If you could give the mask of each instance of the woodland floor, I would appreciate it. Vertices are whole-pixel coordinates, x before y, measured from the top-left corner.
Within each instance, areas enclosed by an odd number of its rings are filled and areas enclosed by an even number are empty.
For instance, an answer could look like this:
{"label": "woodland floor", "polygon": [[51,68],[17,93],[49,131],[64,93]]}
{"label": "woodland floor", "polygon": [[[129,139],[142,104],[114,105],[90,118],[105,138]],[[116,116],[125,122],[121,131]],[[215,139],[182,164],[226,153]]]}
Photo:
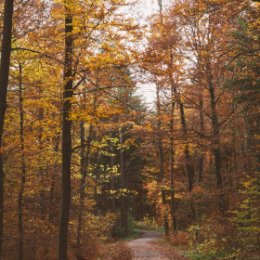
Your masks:
{"label": "woodland floor", "polygon": [[131,241],[126,244],[130,248],[133,255],[133,259],[131,260],[185,260],[178,251],[177,248],[175,251],[174,249],[167,246],[166,247],[164,243],[162,243],[163,238],[161,234],[159,232],[151,231],[144,231],[141,237],[137,239]]}

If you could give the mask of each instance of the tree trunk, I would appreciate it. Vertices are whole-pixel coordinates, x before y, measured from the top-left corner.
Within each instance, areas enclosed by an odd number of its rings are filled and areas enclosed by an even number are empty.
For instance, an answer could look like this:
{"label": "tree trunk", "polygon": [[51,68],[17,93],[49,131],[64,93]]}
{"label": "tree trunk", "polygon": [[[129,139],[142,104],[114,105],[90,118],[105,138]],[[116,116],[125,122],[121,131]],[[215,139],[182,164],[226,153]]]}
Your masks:
{"label": "tree trunk", "polygon": [[[184,107],[184,105],[181,99],[180,93],[178,91],[173,81],[173,79],[171,76],[171,86],[176,98],[176,100],[179,106],[180,112],[181,121],[183,137],[184,140],[187,140],[188,134],[186,119]],[[187,172],[188,180],[188,191],[191,192],[193,188],[194,170],[194,168],[191,163],[191,158],[190,154],[189,145],[187,144],[185,144],[184,151],[184,155]]]}
{"label": "tree trunk", "polygon": [[[93,131],[93,121],[91,120],[90,122],[88,135],[87,139],[87,143],[85,145],[85,129],[83,120],[80,124],[80,131],[81,147],[82,145],[81,152],[81,177],[79,191],[80,198],[79,199],[79,213],[78,217],[77,236],[77,247],[79,252],[81,248],[81,238],[82,230],[84,230],[83,226],[84,210],[85,200],[85,196],[86,178],[87,178],[90,155],[91,144]],[[93,102],[93,113],[91,114],[94,114],[96,110],[96,106],[97,98],[95,94]]]}
{"label": "tree trunk", "polygon": [[[38,138],[37,142],[39,145],[39,154],[38,159],[39,165],[38,172],[38,176],[39,196],[39,204],[37,205],[36,216],[36,222],[38,217],[39,218],[44,219],[45,213],[46,213],[44,201],[45,198],[44,193],[44,170],[42,156],[43,151],[44,147],[44,143],[43,138],[44,130],[42,126],[40,126],[38,130]],[[42,107],[39,108],[38,119],[39,123],[41,123],[43,121],[44,117],[44,111]],[[41,98],[42,94],[42,90],[43,89],[39,88],[39,98]]]}
{"label": "tree trunk", "polygon": [[[80,125],[81,144],[82,148],[81,153],[81,178],[79,192],[80,196],[79,201],[79,213],[78,217],[77,236],[77,247],[80,251],[81,247],[81,236],[83,228],[84,209],[85,201],[85,194],[86,180],[88,172],[89,161],[90,157],[90,153],[92,137],[93,129],[93,123],[91,119],[89,130],[86,146],[86,150],[85,147],[85,131],[84,122],[81,122]],[[96,105],[96,99],[95,97],[93,110],[95,111]]]}
{"label": "tree trunk", "polygon": [[19,254],[18,258],[19,260],[23,260],[24,258],[24,233],[23,212],[23,208],[24,192],[24,188],[26,180],[26,169],[25,156],[24,135],[24,117],[23,98],[22,77],[22,67],[23,66],[19,65],[19,104],[20,126],[20,133],[21,155],[21,169],[20,182],[20,186],[18,196],[18,223],[19,239],[18,250]]}
{"label": "tree trunk", "polygon": [[[59,164],[58,159],[55,159],[54,165],[53,170],[51,181],[51,185],[49,197],[49,222],[52,224],[54,224],[55,210],[55,193],[56,179],[58,170],[58,166]],[[54,147],[53,149],[55,154],[55,158],[56,158],[57,155],[59,151],[59,148],[60,136],[56,136],[54,139]]]}
{"label": "tree trunk", "polygon": [[[203,99],[202,93],[201,92],[199,99],[199,108],[200,126],[200,133],[204,133],[205,129],[204,125],[205,125],[204,121],[203,108],[204,108]],[[200,183],[202,181],[203,175],[204,156],[203,152],[202,151],[199,156],[198,174],[197,177],[197,183]]]}
{"label": "tree trunk", "polygon": [[174,161],[175,151],[173,145],[174,147],[174,137],[173,133],[174,129],[174,116],[175,108],[174,93],[174,89],[172,85],[171,87],[171,109],[170,128],[170,186],[171,190],[170,194],[171,196],[171,206],[172,226],[173,232],[174,234],[177,230],[177,223],[175,211],[175,196],[174,177]]}
{"label": "tree trunk", "polygon": [[218,204],[220,212],[224,212],[224,202],[222,186],[222,181],[221,164],[221,160],[220,139],[219,134],[220,132],[218,118],[216,107],[216,102],[215,91],[214,86],[212,82],[212,77],[211,73],[210,64],[207,64],[208,72],[208,83],[210,98],[211,118],[212,127],[213,133],[213,153],[215,165],[216,186],[217,187],[218,195]]}
{"label": "tree trunk", "polygon": [[[185,144],[184,153],[185,161],[187,170],[188,180],[188,191],[191,192],[193,188],[194,170],[194,168],[191,163],[191,158],[190,154],[189,145],[187,144]],[[184,140],[187,140],[187,126],[185,114],[184,107],[178,92],[178,100],[180,111],[181,117],[181,121],[183,134]]]}
{"label": "tree trunk", "polygon": [[[159,178],[158,178],[161,183],[161,185],[164,180],[164,163],[163,165],[164,159],[164,153],[162,144],[161,127],[161,117],[160,119],[161,113],[160,93],[160,90],[158,84],[156,85],[157,103],[157,111],[158,117],[157,121],[158,137],[158,141],[159,161]],[[164,231],[165,235],[169,236],[169,223],[167,213],[165,208],[164,207],[163,217],[164,227]],[[164,206],[165,207],[167,206],[166,195],[165,189],[162,186],[161,190],[162,198],[162,202]]]}
{"label": "tree trunk", "polygon": [[72,151],[71,124],[70,116],[71,108],[71,99],[73,95],[73,70],[72,66],[73,60],[73,38],[72,34],[73,28],[72,21],[73,23],[73,19],[68,6],[70,2],[64,1],[65,17],[65,52],[64,75],[63,105],[62,114],[62,170],[61,193],[61,210],[59,228],[58,258],[60,260],[67,260],[68,236],[68,228],[70,211],[71,199],[71,155]]}
{"label": "tree trunk", "polygon": [[217,188],[221,190],[222,184],[221,165],[221,156],[220,147],[219,130],[219,126],[217,114],[216,109],[216,105],[214,88],[211,83],[209,89],[210,93],[211,111],[211,118],[213,133],[213,145],[214,143],[213,153],[215,161],[215,168],[216,180]]}
{"label": "tree trunk", "polygon": [[[162,143],[161,128],[161,112],[160,93],[160,89],[158,84],[156,84],[157,107],[157,112],[158,116],[157,123],[158,132],[159,132],[158,136],[158,140],[159,160],[159,179],[161,183],[161,185],[164,180],[164,167],[163,163],[164,159],[164,155]],[[162,197],[162,202],[164,206],[163,218],[164,226],[164,232],[167,237],[169,234],[169,223],[167,214],[166,209],[167,202],[166,199],[166,193],[163,187],[162,187],[161,191]],[[162,0],[158,0],[158,4],[160,13],[159,12],[160,18],[160,22],[162,26],[163,24],[163,4]]]}
{"label": "tree trunk", "polygon": [[[112,196],[111,200],[111,204],[112,212],[116,212],[116,200],[115,196]],[[111,189],[115,191],[116,189],[116,177],[113,175],[111,178]],[[115,156],[111,156],[110,154],[110,161],[109,159],[110,168],[114,168],[112,167],[115,166]],[[109,148],[110,153],[113,154],[115,153],[112,141]]]}
{"label": "tree trunk", "polygon": [[[188,132],[186,118],[185,114],[184,105],[181,99],[180,93],[178,91],[176,87],[172,77],[171,78],[171,87],[173,92],[174,92],[176,100],[179,106],[180,111],[181,123],[182,127],[183,139],[185,142],[188,138]],[[194,180],[194,167],[191,162],[191,157],[190,153],[189,144],[185,144],[184,149],[184,156],[186,167],[188,183],[188,192],[192,192]],[[192,198],[191,199],[190,203],[191,213],[194,217],[196,214],[194,206],[194,202]]]}
{"label": "tree trunk", "polygon": [[85,184],[87,173],[87,165],[86,158],[87,154],[86,156],[85,142],[85,130],[84,121],[81,121],[80,124],[80,130],[81,150],[81,177],[79,191],[80,198],[79,199],[79,206],[77,232],[77,240],[78,258],[80,257],[81,244],[82,224],[83,214],[84,206]]}
{"label": "tree trunk", "polygon": [[[123,130],[121,126],[119,129],[119,142],[121,146],[120,149],[120,165],[121,183],[121,188],[125,190],[126,189],[128,188],[127,182],[127,178],[125,169],[124,152],[122,146],[124,142]],[[128,233],[128,196],[126,195],[122,195],[121,198],[121,226],[123,230],[124,235],[126,236]]]}
{"label": "tree trunk", "polygon": [[3,150],[3,135],[5,114],[7,105],[7,93],[9,74],[10,61],[11,51],[12,27],[13,10],[14,6],[14,0],[5,0],[4,11],[3,35],[1,56],[0,75],[0,259],[2,259],[3,230],[3,217],[4,185],[4,170],[2,148]]}
{"label": "tree trunk", "polygon": [[[215,169],[216,184],[218,200],[218,207],[221,214],[224,210],[224,197],[222,183],[223,182],[222,177],[221,169],[222,167],[221,162],[222,164],[221,152],[220,145],[221,147],[220,138],[220,127],[218,119],[217,108],[217,98],[216,100],[214,81],[212,63],[211,59],[211,55],[209,46],[207,50],[207,55],[205,67],[206,71],[207,88],[209,92],[210,102],[211,121],[212,129],[212,145],[213,147],[212,152],[214,157]],[[211,34],[213,30],[212,16],[211,13],[208,17],[208,28],[207,39],[210,44],[212,43],[214,39]]]}

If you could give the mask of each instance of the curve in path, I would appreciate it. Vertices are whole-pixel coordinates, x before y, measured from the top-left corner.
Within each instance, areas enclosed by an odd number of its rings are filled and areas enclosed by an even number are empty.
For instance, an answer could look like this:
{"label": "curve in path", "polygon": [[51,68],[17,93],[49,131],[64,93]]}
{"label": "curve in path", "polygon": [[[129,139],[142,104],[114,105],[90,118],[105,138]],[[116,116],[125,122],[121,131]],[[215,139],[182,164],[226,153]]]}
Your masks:
{"label": "curve in path", "polygon": [[128,242],[128,244],[127,244],[131,251],[133,255],[133,259],[131,260],[168,260],[170,259],[166,257],[161,254],[156,248],[153,242],[155,242],[159,240],[161,235],[157,232],[149,231],[145,231],[141,237],[132,241]]}

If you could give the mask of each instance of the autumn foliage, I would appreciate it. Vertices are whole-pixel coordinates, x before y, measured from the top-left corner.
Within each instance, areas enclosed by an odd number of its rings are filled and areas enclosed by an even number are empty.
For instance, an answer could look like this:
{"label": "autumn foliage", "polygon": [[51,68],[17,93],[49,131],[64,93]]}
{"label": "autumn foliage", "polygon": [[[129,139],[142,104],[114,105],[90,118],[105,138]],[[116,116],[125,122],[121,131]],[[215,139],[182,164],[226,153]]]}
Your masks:
{"label": "autumn foliage", "polygon": [[[182,250],[191,259],[216,259],[257,260],[260,253],[260,219],[259,130],[259,1],[243,0],[193,0],[159,1],[159,11],[148,18],[145,26],[127,13],[136,5],[135,1],[113,0],[101,0],[9,1],[0,1],[0,48],[1,52],[0,87],[0,259],[38,260],[43,259],[130,260],[133,256],[126,244],[117,240],[132,234],[133,228],[163,228],[169,254]],[[146,104],[147,95],[141,92],[146,85],[154,90],[155,98],[153,104]]]}

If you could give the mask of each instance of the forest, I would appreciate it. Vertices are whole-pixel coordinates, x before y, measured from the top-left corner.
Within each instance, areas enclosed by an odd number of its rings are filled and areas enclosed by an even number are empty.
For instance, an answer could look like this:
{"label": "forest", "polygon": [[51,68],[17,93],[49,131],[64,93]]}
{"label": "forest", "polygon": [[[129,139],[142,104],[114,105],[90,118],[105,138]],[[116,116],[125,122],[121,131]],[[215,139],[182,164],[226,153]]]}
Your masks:
{"label": "forest", "polygon": [[0,0],[0,246],[0,260],[260,260],[260,142],[259,90],[260,84],[260,2],[255,0],[5,0]]}

